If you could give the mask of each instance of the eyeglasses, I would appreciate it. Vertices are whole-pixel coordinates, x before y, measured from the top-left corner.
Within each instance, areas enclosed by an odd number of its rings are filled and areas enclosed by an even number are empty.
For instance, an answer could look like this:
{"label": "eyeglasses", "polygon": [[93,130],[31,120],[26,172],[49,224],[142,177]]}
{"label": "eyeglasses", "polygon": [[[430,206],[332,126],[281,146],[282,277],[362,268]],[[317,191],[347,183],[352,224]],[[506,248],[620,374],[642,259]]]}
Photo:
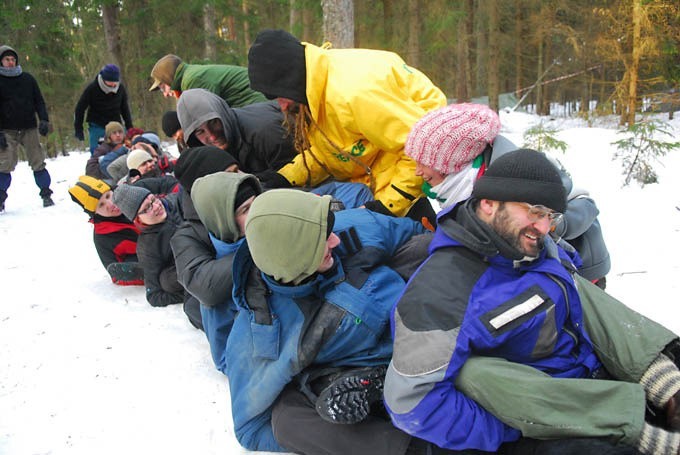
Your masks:
{"label": "eyeglasses", "polygon": [[542,205],[532,205],[528,203],[520,202],[520,204],[527,208],[528,213],[528,217],[532,223],[538,222],[546,217],[548,217],[550,221],[550,225],[554,227],[562,220],[563,214],[559,212],[556,212]]}
{"label": "eyeglasses", "polygon": [[151,196],[150,202],[145,206],[145,208],[139,210],[137,215],[139,216],[144,215],[150,212],[152,209],[155,203],[158,199],[154,196]]}

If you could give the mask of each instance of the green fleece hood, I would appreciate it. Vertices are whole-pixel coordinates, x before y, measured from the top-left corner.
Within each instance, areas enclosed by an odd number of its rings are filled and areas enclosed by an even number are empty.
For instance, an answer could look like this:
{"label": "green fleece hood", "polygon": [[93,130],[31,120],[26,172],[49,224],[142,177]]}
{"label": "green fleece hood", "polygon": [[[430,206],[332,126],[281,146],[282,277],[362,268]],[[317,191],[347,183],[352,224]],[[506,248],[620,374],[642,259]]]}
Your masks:
{"label": "green fleece hood", "polygon": [[314,194],[292,189],[280,189],[266,192],[257,198],[252,205],[246,221],[246,237],[253,260],[260,270],[280,282],[298,284],[316,272],[323,259],[328,233],[327,228],[331,196],[318,196]]}
{"label": "green fleece hood", "polygon": [[210,233],[220,240],[231,243],[239,239],[240,235],[235,216],[235,202],[240,185],[251,185],[257,195],[262,192],[258,179],[250,174],[241,173],[219,172],[196,179],[193,184],[191,192],[191,198],[200,220]]}

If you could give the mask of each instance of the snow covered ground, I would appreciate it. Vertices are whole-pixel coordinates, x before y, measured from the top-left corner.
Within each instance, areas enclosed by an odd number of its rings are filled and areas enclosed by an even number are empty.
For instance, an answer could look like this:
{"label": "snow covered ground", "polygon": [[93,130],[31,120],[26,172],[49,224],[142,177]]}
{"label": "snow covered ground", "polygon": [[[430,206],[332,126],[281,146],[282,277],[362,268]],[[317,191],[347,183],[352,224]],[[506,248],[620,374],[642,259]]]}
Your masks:
{"label": "snow covered ground", "polygon": [[[0,454],[207,454],[244,453],[233,436],[227,379],[214,369],[204,335],[188,323],[179,304],[165,309],[148,306],[142,288],[113,286],[99,261],[91,241],[92,229],[80,207],[71,202],[67,190],[83,172],[88,155],[76,150],[69,155],[48,161],[56,206],[44,210],[27,163],[21,163],[14,174],[5,211],[0,218]],[[571,172],[576,185],[589,189],[601,210],[600,218],[614,265],[608,277],[608,291],[634,308],[680,333],[680,258],[680,150],[662,159],[657,168],[661,182],[641,188],[636,183],[622,189],[621,164],[612,160],[616,130],[615,120],[590,129],[577,119],[557,119],[550,122],[562,131],[557,136],[570,145],[566,154],[557,156]],[[541,120],[534,115],[502,113],[503,133],[521,145],[523,130]],[[680,140],[680,120],[674,120],[675,141]]]}

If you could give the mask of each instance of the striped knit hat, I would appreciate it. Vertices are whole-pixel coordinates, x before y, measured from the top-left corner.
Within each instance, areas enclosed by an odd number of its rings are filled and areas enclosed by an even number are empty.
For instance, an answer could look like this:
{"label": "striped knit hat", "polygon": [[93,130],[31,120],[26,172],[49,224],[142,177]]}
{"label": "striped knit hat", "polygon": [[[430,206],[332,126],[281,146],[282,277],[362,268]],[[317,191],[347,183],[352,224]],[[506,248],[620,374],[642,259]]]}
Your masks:
{"label": "striped knit hat", "polygon": [[456,173],[482,153],[487,145],[491,144],[500,130],[500,120],[496,112],[485,105],[466,103],[462,104],[452,104],[428,113],[415,124],[409,133],[405,147],[406,153],[417,162],[433,169],[445,175]]}
{"label": "striped knit hat", "polygon": [[68,190],[72,200],[78,204],[91,216],[93,216],[97,208],[100,198],[111,189],[110,185],[102,180],[97,179],[90,176],[84,175],[79,177],[78,182]]}

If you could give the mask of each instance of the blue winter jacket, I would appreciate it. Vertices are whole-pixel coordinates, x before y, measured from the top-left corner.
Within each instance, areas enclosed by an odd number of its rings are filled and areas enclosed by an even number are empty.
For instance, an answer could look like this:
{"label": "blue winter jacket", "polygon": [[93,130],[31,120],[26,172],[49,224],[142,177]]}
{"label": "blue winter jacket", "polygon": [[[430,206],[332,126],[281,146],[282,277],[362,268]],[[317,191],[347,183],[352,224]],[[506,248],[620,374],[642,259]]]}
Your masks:
{"label": "blue winter jacket", "polygon": [[571,258],[548,237],[544,248],[537,259],[530,261],[513,260],[499,252],[509,250],[509,246],[475,215],[470,201],[459,204],[440,216],[438,227],[430,247],[430,255],[409,282],[393,312],[394,355],[386,377],[385,400],[395,425],[406,432],[445,448],[457,450],[470,449],[496,451],[503,442],[517,440],[520,432],[507,426],[455,388],[455,380],[466,360],[473,355],[489,355],[532,366],[554,377],[581,378],[589,376],[601,366],[582,324],[582,309],[572,273],[576,272]]}
{"label": "blue winter jacket", "polygon": [[362,366],[388,363],[392,353],[392,343],[389,330],[389,317],[391,309],[404,286],[404,282],[397,273],[380,264],[413,235],[423,232],[422,226],[409,219],[388,217],[363,209],[336,211],[334,230],[342,242],[334,251],[335,267],[328,272],[314,276],[309,282],[296,286],[281,285],[255,268],[245,242],[235,254],[233,266],[234,282],[234,301],[239,308],[227,346],[227,375],[229,379],[235,435],[242,446],[250,450],[271,451],[285,451],[274,438],[270,421],[272,405],[287,384],[310,365],[337,366]]}

